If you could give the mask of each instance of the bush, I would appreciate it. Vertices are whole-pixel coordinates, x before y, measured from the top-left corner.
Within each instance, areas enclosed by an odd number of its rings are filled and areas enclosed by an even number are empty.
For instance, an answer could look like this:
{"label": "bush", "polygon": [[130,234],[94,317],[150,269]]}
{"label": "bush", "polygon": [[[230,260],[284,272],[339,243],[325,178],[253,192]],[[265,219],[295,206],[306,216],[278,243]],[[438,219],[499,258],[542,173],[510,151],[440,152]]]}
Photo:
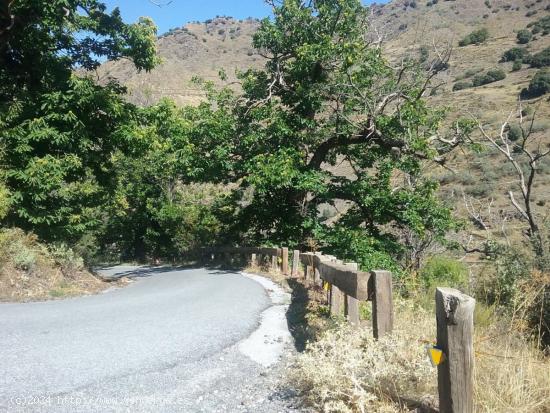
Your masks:
{"label": "bush", "polygon": [[522,61],[520,60],[515,60],[513,64],[512,69],[513,72],[518,71],[522,69]]}
{"label": "bush", "polygon": [[501,62],[505,62],[521,60],[524,62],[528,62],[530,55],[526,48],[520,47],[515,47],[508,50],[503,54],[501,58]]}
{"label": "bush", "polygon": [[428,260],[419,273],[420,279],[426,289],[431,289],[435,287],[445,286],[463,288],[467,286],[468,276],[468,270],[465,264],[455,259],[442,256],[434,256]]}
{"label": "bush", "polygon": [[[532,30],[532,34],[536,34],[542,31],[542,35],[547,35],[550,31],[550,16],[545,16],[534,22],[528,24],[527,27],[532,27],[531,32]],[[549,9],[548,7],[547,10]]]}
{"label": "bush", "polygon": [[33,269],[36,264],[36,254],[31,250],[21,245],[21,248],[18,248],[18,250],[14,256],[13,259],[14,266],[18,269],[29,272],[33,270]]}
{"label": "bush", "polygon": [[529,30],[525,29],[521,29],[517,34],[517,42],[520,44],[526,44],[530,41],[531,41],[533,35],[532,34]]}
{"label": "bush", "polygon": [[489,71],[485,74],[479,75],[474,77],[472,81],[473,86],[476,87],[502,80],[507,76],[504,71],[500,69],[494,69]]}
{"label": "bush", "polygon": [[538,68],[550,66],[550,47],[547,47],[540,52],[536,54],[533,55],[530,60],[530,63],[532,67],[536,67]]}
{"label": "bush", "polygon": [[473,86],[471,82],[461,81],[457,82],[453,85],[453,91],[457,91],[462,90],[467,88],[471,88]]}
{"label": "bush", "polygon": [[69,247],[64,243],[56,245],[51,245],[49,249],[51,257],[54,259],[55,263],[59,265],[63,273],[67,275],[71,275],[78,271],[82,271],[84,268],[84,263],[83,259],[79,256]]}
{"label": "bush", "polygon": [[489,37],[489,33],[487,29],[485,28],[481,28],[483,29],[476,30],[472,32],[469,34],[459,42],[459,46],[461,47],[469,45],[474,44],[478,45],[486,41]]}
{"label": "bush", "polygon": [[519,125],[515,124],[511,124],[508,128],[508,139],[513,142],[517,141],[523,137],[523,133],[522,130]]}
{"label": "bush", "polygon": [[522,91],[522,96],[530,98],[538,97],[550,92],[550,69],[543,69],[537,72],[530,82],[528,88]]}

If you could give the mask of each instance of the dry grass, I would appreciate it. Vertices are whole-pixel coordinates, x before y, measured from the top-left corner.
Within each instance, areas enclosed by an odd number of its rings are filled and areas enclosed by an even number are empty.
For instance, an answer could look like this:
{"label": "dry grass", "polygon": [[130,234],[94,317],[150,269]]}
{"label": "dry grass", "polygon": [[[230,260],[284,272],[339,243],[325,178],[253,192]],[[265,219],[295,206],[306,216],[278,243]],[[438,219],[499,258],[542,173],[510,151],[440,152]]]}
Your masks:
{"label": "dry grass", "polygon": [[99,279],[88,272],[77,258],[70,255],[66,256],[61,261],[60,254],[69,250],[52,252],[44,245],[40,243],[34,235],[25,233],[18,229],[0,230],[0,301],[28,301],[43,300],[96,293],[107,288],[111,285]]}
{"label": "dry grass", "polygon": [[[372,339],[372,329],[364,327],[357,331],[344,324],[327,331],[316,342],[309,344],[306,351],[298,357],[291,380],[303,390],[308,403],[321,412],[391,412],[408,411],[414,402],[428,410],[437,403],[437,371],[428,361],[425,350],[426,343],[435,341],[435,315],[412,300],[397,300],[396,305],[396,328],[393,334],[378,341]],[[550,411],[550,361],[515,332],[507,330],[507,325],[493,322],[487,327],[477,326],[474,340],[476,353],[475,400],[477,412],[535,412],[546,413]]]}

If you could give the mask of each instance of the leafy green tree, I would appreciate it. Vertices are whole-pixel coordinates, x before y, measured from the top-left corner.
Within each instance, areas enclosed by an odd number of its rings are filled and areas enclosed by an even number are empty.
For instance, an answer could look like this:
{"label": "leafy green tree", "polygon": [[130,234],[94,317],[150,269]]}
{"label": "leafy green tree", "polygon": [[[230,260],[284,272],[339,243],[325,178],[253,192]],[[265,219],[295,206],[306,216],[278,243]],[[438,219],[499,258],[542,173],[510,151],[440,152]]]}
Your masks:
{"label": "leafy green tree", "polygon": [[[254,46],[268,59],[264,70],[249,70],[240,75],[244,93],[227,104],[232,107],[236,124],[234,137],[226,142],[234,166],[229,172],[232,179],[240,185],[237,191],[239,210],[234,231],[247,241],[305,245],[308,239],[347,258],[358,259],[365,267],[390,266],[403,248],[400,230],[409,229],[422,238],[431,235],[441,236],[454,225],[450,212],[436,197],[437,184],[424,176],[425,162],[445,163],[444,155],[460,144],[470,125],[458,123],[453,133],[445,134],[440,129],[445,111],[430,109],[423,97],[430,92],[430,79],[446,65],[437,59],[426,65],[412,59],[396,67],[384,57],[380,44],[375,41],[367,29],[368,11],[359,0],[322,0],[311,2],[287,0],[274,7],[274,20],[263,20],[254,38]],[[328,218],[319,212],[327,204],[339,211],[335,217]]]}
{"label": "leafy green tree", "polygon": [[113,152],[134,146],[133,137],[125,134],[122,126],[134,116],[135,109],[121,99],[123,89],[115,84],[99,87],[91,79],[74,75],[75,70],[94,69],[103,58],[116,59],[124,57],[132,59],[138,69],[150,70],[157,62],[155,47],[156,29],[150,20],[142,18],[138,24],[128,25],[123,23],[118,8],[109,14],[104,4],[95,0],[19,0],[3,2],[0,12],[0,140],[4,147],[0,160],[11,195],[12,206],[4,222],[37,232],[45,240],[75,240],[101,222],[101,215],[98,207],[104,203],[112,185]]}
{"label": "leafy green tree", "polygon": [[227,173],[223,165],[229,165],[229,157],[223,145],[233,130],[230,117],[221,109],[213,113],[205,103],[195,107],[179,108],[170,100],[164,100],[156,105],[142,110],[126,127],[124,134],[134,136],[136,145],[131,152],[118,152],[112,173],[117,181],[115,194],[106,208],[107,222],[100,235],[103,245],[110,245],[110,253],[127,259],[166,258],[181,256],[182,253],[219,241],[220,234],[225,227],[223,221],[224,209],[228,200],[227,191],[214,184],[222,182]]}

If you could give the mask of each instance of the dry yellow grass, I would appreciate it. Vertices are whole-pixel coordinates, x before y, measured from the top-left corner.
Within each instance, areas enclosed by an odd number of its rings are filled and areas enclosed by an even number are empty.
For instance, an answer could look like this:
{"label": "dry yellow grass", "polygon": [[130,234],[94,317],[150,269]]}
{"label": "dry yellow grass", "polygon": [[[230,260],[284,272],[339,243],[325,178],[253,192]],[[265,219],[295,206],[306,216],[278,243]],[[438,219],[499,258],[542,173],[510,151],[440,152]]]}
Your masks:
{"label": "dry yellow grass", "polygon": [[[435,341],[435,317],[432,311],[428,311],[411,300],[398,300],[396,304],[396,328],[393,334],[378,341],[373,339],[371,329],[353,330],[346,325],[326,331],[318,341],[310,344],[305,352],[298,357],[291,380],[302,389],[307,400],[315,409],[324,412],[393,412],[406,411],[413,401],[428,407],[435,405],[437,398],[437,371],[428,361],[425,350],[426,343]],[[485,327],[477,326],[474,340],[476,355],[475,386],[476,412],[498,413],[519,412],[546,413],[550,411],[550,360],[543,358],[542,354],[513,331],[508,330],[497,322]]]}

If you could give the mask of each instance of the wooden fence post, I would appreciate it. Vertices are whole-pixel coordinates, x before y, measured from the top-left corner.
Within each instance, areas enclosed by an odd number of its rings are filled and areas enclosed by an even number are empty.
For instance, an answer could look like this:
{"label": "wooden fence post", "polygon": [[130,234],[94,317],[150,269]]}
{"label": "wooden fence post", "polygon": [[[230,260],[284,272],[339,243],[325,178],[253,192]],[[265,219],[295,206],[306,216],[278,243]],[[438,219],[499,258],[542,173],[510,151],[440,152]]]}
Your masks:
{"label": "wooden fence post", "polygon": [[[346,317],[347,315],[348,322],[355,326],[360,326],[359,311],[359,302],[356,298],[349,296],[345,296],[345,307],[344,312]],[[346,263],[345,265],[356,271],[358,270],[358,263]]]}
{"label": "wooden fence post", "polygon": [[277,253],[271,257],[271,264],[272,270],[277,271],[278,269],[278,259],[279,251],[280,251],[276,246],[277,252]]}
{"label": "wooden fence post", "polygon": [[393,308],[392,285],[392,277],[390,272],[386,271],[371,271],[371,280],[373,288],[372,295],[372,307],[373,329],[374,337],[378,339],[384,335],[391,332],[393,328]]}
{"label": "wooden fence post", "polygon": [[288,272],[288,249],[287,247],[283,247],[282,250],[282,273],[285,275],[289,275]]}
{"label": "wooden fence post", "polygon": [[299,272],[300,258],[300,251],[298,250],[294,250],[293,252],[292,271],[291,275],[294,277],[297,277]]}
{"label": "wooden fence post", "polygon": [[[319,270],[315,264],[313,264],[313,279],[314,285],[321,286],[322,286],[322,282]],[[319,256],[317,257],[322,257],[322,252],[315,252],[314,255]]]}
{"label": "wooden fence post", "polygon": [[335,315],[337,316],[341,315],[343,308],[345,305],[345,296],[339,288],[334,285],[330,285],[330,311],[331,315]]}
{"label": "wooden fence post", "polygon": [[475,300],[457,290],[449,288],[437,288],[435,297],[436,303],[437,335],[437,345],[443,351],[445,358],[442,363],[438,365],[438,379],[439,407],[441,413],[474,413],[473,394],[473,376],[474,362],[473,339],[473,316],[475,305]]}

